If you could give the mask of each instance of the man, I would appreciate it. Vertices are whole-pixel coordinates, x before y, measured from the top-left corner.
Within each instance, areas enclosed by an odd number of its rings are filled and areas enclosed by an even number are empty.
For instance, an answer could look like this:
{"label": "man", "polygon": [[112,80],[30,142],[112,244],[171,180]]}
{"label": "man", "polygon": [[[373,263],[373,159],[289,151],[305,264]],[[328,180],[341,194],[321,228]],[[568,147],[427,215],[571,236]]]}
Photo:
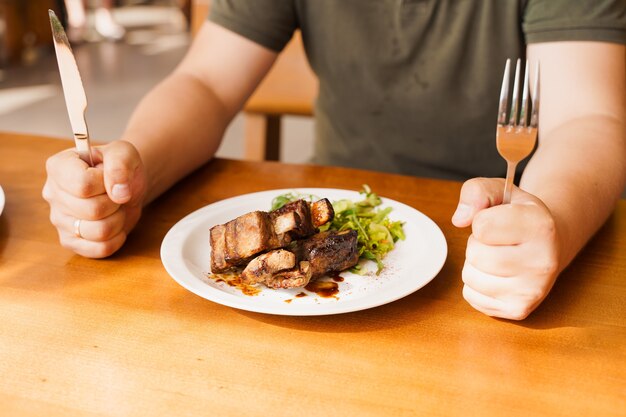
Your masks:
{"label": "man", "polygon": [[[61,244],[87,257],[105,257],[118,250],[139,218],[143,206],[214,155],[226,127],[271,66],[295,28],[301,28],[310,63],[320,79],[316,162],[371,168],[407,174],[466,179],[452,222],[459,227],[472,226],[463,272],[464,296],[473,307],[491,316],[523,320],[545,297],[559,275],[608,216],[626,183],[626,73],[625,69],[626,3],[622,0],[517,0],[223,0],[214,2],[210,21],[205,24],[181,65],[143,100],[132,119],[122,140],[95,149],[99,168],[88,168],[71,149],[51,157],[47,165],[49,177],[42,193],[51,206],[51,220],[59,232]],[[503,179],[472,177],[501,176],[504,164],[495,151],[494,134],[498,94],[505,58],[526,55],[532,63],[541,62],[541,106],[538,148],[526,168],[510,205],[501,205]]]}

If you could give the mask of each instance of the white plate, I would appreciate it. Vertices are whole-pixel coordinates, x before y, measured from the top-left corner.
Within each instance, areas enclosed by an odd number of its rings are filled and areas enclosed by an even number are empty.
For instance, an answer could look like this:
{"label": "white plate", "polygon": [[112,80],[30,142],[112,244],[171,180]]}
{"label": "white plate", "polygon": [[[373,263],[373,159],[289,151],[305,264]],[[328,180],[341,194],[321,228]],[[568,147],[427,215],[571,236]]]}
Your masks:
{"label": "white plate", "polygon": [[[203,298],[228,306],[249,311],[281,315],[303,316],[337,314],[367,309],[394,301],[416,291],[432,280],[442,268],[447,255],[447,245],[443,233],[431,219],[413,208],[393,200],[383,198],[383,207],[391,206],[390,219],[403,221],[406,240],[400,241],[384,260],[385,268],[380,275],[375,276],[375,263],[366,262],[367,271],[373,271],[365,275],[358,275],[347,272],[340,273],[345,280],[339,283],[339,291],[334,298],[322,297],[301,288],[274,290],[263,287],[259,294],[252,296],[243,294],[240,290],[209,278],[210,262],[209,228],[215,225],[225,223],[245,213],[256,210],[269,211],[273,197],[295,190],[285,189],[260,192],[235,197],[211,204],[192,213],[175,224],[166,235],[161,245],[161,258],[166,270],[180,285]],[[337,189],[303,188],[294,191],[326,198],[332,201],[343,199],[358,201],[364,197],[357,192]],[[305,291],[308,296],[298,298],[294,295]]]}
{"label": "white plate", "polygon": [[2,214],[5,203],[5,195],[1,186],[0,187],[0,215]]}

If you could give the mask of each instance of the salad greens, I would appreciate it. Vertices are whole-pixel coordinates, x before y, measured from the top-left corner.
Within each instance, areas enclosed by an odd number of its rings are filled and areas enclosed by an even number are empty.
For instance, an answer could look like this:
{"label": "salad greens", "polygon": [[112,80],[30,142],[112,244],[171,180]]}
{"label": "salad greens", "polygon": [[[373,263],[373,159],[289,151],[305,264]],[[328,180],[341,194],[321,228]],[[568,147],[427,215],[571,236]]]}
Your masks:
{"label": "salad greens", "polygon": [[307,201],[312,202],[319,199],[317,196],[309,194],[304,194],[293,192],[289,192],[276,197],[272,200],[271,209],[270,211],[274,211],[282,207],[288,203],[301,199],[303,199]]}
{"label": "salad greens", "polygon": [[[391,207],[379,208],[382,203],[381,198],[364,184],[360,194],[364,195],[364,199],[356,202],[346,199],[339,200],[332,203],[335,213],[334,219],[329,223],[321,227],[320,230],[335,230],[340,231],[350,229],[357,231],[358,239],[358,246],[360,258],[377,262],[377,276],[384,267],[383,260],[387,253],[393,249],[397,241],[405,239],[402,221],[392,221],[388,216],[392,209]],[[289,202],[301,199],[312,201],[318,197],[311,195],[305,195],[292,192],[275,197],[272,203],[272,210],[276,210]],[[360,266],[358,265],[352,268],[353,272],[360,273]]]}

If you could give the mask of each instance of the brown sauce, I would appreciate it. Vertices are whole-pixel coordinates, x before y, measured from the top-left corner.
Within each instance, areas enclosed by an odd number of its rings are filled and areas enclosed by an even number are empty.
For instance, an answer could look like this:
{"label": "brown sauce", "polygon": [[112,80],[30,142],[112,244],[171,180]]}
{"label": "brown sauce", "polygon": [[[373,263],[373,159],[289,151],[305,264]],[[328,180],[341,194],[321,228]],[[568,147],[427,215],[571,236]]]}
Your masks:
{"label": "brown sauce", "polygon": [[321,297],[327,298],[334,297],[336,298],[336,294],[338,294],[339,290],[337,282],[331,281],[321,281],[317,280],[312,282],[311,282],[305,286],[305,289],[316,294]]}
{"label": "brown sauce", "polygon": [[[328,275],[333,281],[328,281],[316,280],[311,282],[304,287],[307,291],[314,293],[321,297],[327,298],[336,297],[339,292],[338,282],[344,282],[344,278],[339,275],[339,272],[332,272]],[[224,283],[231,287],[236,288],[241,291],[244,295],[253,296],[258,295],[262,290],[256,286],[247,284],[242,282],[240,274],[236,273],[223,273],[221,274],[208,274],[208,277],[218,283]],[[306,297],[308,294],[304,292],[300,292],[293,297],[298,298]],[[290,304],[294,299],[287,299],[283,301]]]}
{"label": "brown sauce", "polygon": [[258,287],[244,283],[241,279],[241,277],[239,274],[231,273],[225,273],[223,274],[209,274],[208,277],[218,282],[223,282],[231,287],[239,289],[244,295],[253,296],[258,294],[262,291]]}
{"label": "brown sauce", "polygon": [[328,275],[333,281],[338,282],[343,282],[344,280],[344,278],[338,274],[340,274],[340,272],[336,271],[333,272],[330,272]]}

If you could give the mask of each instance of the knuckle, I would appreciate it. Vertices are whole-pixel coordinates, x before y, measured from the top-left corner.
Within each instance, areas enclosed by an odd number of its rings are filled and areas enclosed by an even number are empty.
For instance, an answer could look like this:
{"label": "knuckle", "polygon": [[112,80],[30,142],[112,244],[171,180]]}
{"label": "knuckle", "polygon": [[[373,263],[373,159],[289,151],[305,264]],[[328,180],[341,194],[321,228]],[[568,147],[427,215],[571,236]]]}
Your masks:
{"label": "knuckle", "polygon": [[488,224],[489,220],[487,215],[482,211],[476,214],[473,220],[472,225],[472,233],[476,239],[480,241],[483,240],[485,231],[488,230]]}
{"label": "knuckle", "polygon": [[476,239],[481,240],[483,233],[485,229],[485,217],[481,212],[477,212],[472,221],[472,234]]}
{"label": "knuckle", "polygon": [[113,179],[120,180],[125,180],[128,175],[129,169],[125,166],[124,166],[117,165],[112,167],[110,166],[106,167],[106,175]]}
{"label": "knuckle", "polygon": [[51,172],[53,172],[53,170],[57,157],[57,155],[53,155],[46,159],[45,168],[48,175],[50,176]]}
{"label": "knuckle", "polygon": [[97,204],[88,204],[85,206],[83,218],[85,220],[93,221],[96,221],[100,219],[99,215],[101,212]]}
{"label": "knuckle", "polygon": [[49,216],[49,220],[52,225],[58,228],[59,228],[60,224],[60,220],[58,215],[55,210],[51,210]]}
{"label": "knuckle", "polygon": [[129,142],[122,140],[118,140],[120,141],[115,141],[110,143],[111,149],[115,149],[116,153],[124,156],[124,161],[131,161],[134,159],[138,159],[139,155],[134,145]]}
{"label": "knuckle", "polygon": [[98,222],[94,226],[94,240],[99,241],[104,241],[108,240],[113,237],[113,232],[114,228],[111,224],[107,222],[102,221]]}
{"label": "knuckle", "polygon": [[555,220],[550,216],[543,216],[541,222],[539,222],[539,229],[540,233],[544,236],[554,236],[556,233],[556,229]]}
{"label": "knuckle", "polygon": [[[93,257],[98,258],[104,258],[109,256],[116,252],[119,247],[119,243],[116,239],[112,239],[107,241],[96,244],[93,251]],[[125,235],[121,236],[123,242],[125,239]]]}
{"label": "knuckle", "polygon": [[465,285],[469,285],[467,284],[472,281],[470,275],[469,270],[467,267],[467,262],[466,265],[463,267],[461,275],[462,281]]}
{"label": "knuckle", "polygon": [[542,300],[545,294],[544,290],[541,288],[535,288],[528,290],[527,297],[528,300],[531,304],[536,302]]}
{"label": "knuckle", "polygon": [[544,261],[541,268],[541,274],[550,276],[554,275],[558,272],[559,266],[559,265],[556,259],[552,258],[551,258]]}
{"label": "knuckle", "polygon": [[475,177],[473,178],[467,179],[463,185],[464,187],[468,187],[468,188],[472,187],[476,187],[481,190],[485,190],[486,189],[485,184],[486,178],[484,177]]}
{"label": "knuckle", "polygon": [[469,285],[468,284],[464,282],[463,290],[462,291],[462,295],[465,300],[471,304],[470,289]]}
{"label": "knuckle", "polygon": [[85,220],[97,221],[103,219],[107,213],[107,209],[105,205],[94,201],[89,201],[85,208]]}
{"label": "knuckle", "polygon": [[532,310],[528,304],[518,302],[516,303],[511,303],[508,308],[506,312],[506,318],[514,320],[523,320],[528,317]]}
{"label": "knuckle", "polygon": [[61,235],[60,233],[59,240],[59,241],[62,247],[67,249],[74,250],[74,246],[71,239],[64,235]]}
{"label": "knuckle", "polygon": [[[494,194],[494,184],[500,183],[500,179],[481,177],[476,177],[465,181],[462,187],[462,194],[469,198],[473,199],[482,206],[487,207],[493,206],[495,197]],[[498,184],[498,188],[500,188]]]}
{"label": "knuckle", "polygon": [[84,175],[80,175],[75,178],[72,187],[72,193],[77,197],[82,198],[86,198],[91,196],[93,192],[94,188],[93,183],[89,179],[89,178]]}
{"label": "knuckle", "polygon": [[100,243],[94,247],[93,253],[93,257],[98,258],[104,258],[110,256],[113,252],[111,246],[106,243]]}
{"label": "knuckle", "polygon": [[543,277],[556,275],[558,272],[560,267],[556,251],[550,251],[549,249],[545,249],[541,255],[535,257],[534,260],[530,265],[532,267],[536,274]]}
{"label": "knuckle", "polygon": [[465,256],[466,260],[466,264],[469,263],[474,264],[478,256],[477,250],[477,246],[475,240],[473,236],[470,236],[466,247]]}
{"label": "knuckle", "polygon": [[50,203],[52,200],[53,199],[51,187],[47,181],[42,189],[41,195],[44,200]]}

